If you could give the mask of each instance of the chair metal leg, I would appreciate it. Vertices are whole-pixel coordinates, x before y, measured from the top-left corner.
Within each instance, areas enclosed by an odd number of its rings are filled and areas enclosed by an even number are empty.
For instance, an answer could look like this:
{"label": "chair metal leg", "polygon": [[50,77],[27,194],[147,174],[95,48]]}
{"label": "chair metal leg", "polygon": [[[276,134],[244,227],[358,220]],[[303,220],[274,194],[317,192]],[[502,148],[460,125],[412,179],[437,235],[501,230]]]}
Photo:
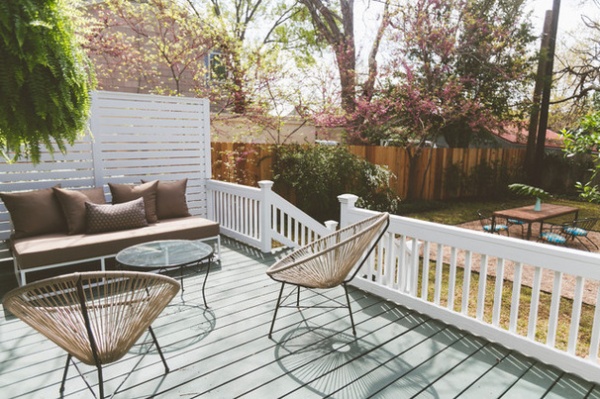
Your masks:
{"label": "chair metal leg", "polygon": [[202,289],[202,294],[205,307],[205,308],[209,308],[208,307],[205,295],[205,288],[207,280],[211,266],[212,262],[212,258],[209,258],[204,280],[203,282]]}
{"label": "chair metal leg", "polygon": [[102,369],[102,365],[98,363],[97,367],[99,383],[99,389],[100,399],[103,399],[104,397],[103,378]]}
{"label": "chair metal leg", "polygon": [[271,338],[274,327],[275,322],[277,315],[278,309],[280,305],[285,283],[282,283],[281,287],[274,312],[272,321],[268,336],[268,338]]}
{"label": "chair metal leg", "polygon": [[299,286],[297,286],[297,300],[296,307],[299,308],[300,308],[300,304],[299,306],[300,300],[300,291],[301,287]]}
{"label": "chair metal leg", "polygon": [[167,364],[164,356],[161,349],[160,345],[159,345],[154,332],[151,326],[149,326],[148,329],[151,335],[155,345],[156,346],[161,359],[165,367],[165,373],[169,373],[170,370]]}
{"label": "chair metal leg", "polygon": [[[596,249],[599,249],[598,245],[591,240],[588,236],[583,237],[588,240]],[[585,244],[584,245],[582,240],[580,240],[586,249],[588,249],[589,252],[591,252],[591,251]]]}
{"label": "chair metal leg", "polygon": [[59,393],[60,391],[61,395],[64,391],[66,378],[67,377],[69,365],[71,360],[72,356],[71,354],[68,354],[66,362],[62,380]]}
{"label": "chair metal leg", "polygon": [[356,336],[355,324],[354,323],[352,311],[351,307],[350,300],[346,283],[343,283],[344,291],[345,289],[345,294],[347,301],[347,305],[351,322],[353,335]]}

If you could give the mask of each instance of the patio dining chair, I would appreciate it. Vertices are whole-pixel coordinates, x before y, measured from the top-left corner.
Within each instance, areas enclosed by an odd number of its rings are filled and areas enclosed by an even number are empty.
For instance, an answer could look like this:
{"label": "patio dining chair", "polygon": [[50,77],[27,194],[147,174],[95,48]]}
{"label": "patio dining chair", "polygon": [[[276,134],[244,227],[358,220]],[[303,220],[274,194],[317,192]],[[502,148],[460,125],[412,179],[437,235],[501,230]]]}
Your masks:
{"label": "patio dining chair", "polygon": [[567,240],[563,231],[563,226],[559,225],[551,224],[546,224],[546,227],[542,227],[539,234],[538,241],[543,241],[555,245],[566,246]]}
{"label": "patio dining chair", "polygon": [[590,231],[594,228],[599,219],[597,218],[586,218],[584,219],[577,219],[569,223],[567,223],[562,226],[562,230],[568,240],[572,240],[577,239],[586,249],[586,250],[590,251],[590,248],[584,243],[583,239],[585,239],[594,246],[598,249],[598,245],[591,240],[588,235]]}
{"label": "patio dining chair", "polygon": [[[508,227],[509,230],[511,226],[519,226],[521,230],[521,237],[525,239],[525,222],[519,219],[513,218],[506,218],[506,223]],[[500,208],[504,210],[509,208],[505,204],[501,204]]]}
{"label": "patio dining chair", "polygon": [[485,232],[494,234],[495,233],[499,234],[504,231],[508,237],[509,235],[509,227],[507,221],[503,218],[495,217],[495,223],[492,223],[492,218],[493,212],[489,210],[485,209],[477,210],[477,214],[483,231]]}
{"label": "patio dining chair", "polygon": [[[357,335],[355,327],[348,292],[347,285],[356,275],[386,231],[389,224],[389,213],[383,213],[368,218],[346,227],[295,250],[275,263],[266,272],[274,281],[281,282],[281,286],[268,336],[271,339],[279,307],[294,307],[300,309],[300,288],[317,289],[330,289],[341,285],[345,291],[346,304],[333,300],[337,306],[306,306],[325,308],[348,308],[353,334]],[[295,287],[282,302],[282,296],[286,283]],[[284,305],[285,299],[289,298],[296,291],[296,297],[293,305]]]}
{"label": "patio dining chair", "polygon": [[100,398],[104,397],[102,366],[117,361],[125,355],[145,331],[149,331],[167,373],[169,369],[150,325],[178,292],[180,287],[179,283],[171,277],[150,273],[120,272],[95,272],[75,273],[33,282],[11,291],[4,296],[3,304],[6,309],[60,347],[68,353],[60,389],[63,394],[69,365],[72,362],[90,390],[94,393],[92,387],[81,373],[73,357],[86,364],[96,366],[98,377]]}

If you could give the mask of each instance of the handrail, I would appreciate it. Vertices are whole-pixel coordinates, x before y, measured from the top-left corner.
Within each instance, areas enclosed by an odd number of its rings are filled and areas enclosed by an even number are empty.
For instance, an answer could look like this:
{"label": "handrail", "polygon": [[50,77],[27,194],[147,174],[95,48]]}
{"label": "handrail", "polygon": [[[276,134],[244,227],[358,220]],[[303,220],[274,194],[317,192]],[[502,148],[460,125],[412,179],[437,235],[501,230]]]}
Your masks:
{"label": "handrail", "polygon": [[337,226],[337,222],[328,222],[324,226],[271,190],[274,183],[270,181],[260,181],[258,188],[213,180],[209,180],[206,185],[209,192],[209,218],[220,223],[221,233],[237,240],[258,248],[265,252],[269,252],[272,248],[273,240],[286,246],[294,248],[304,245],[330,233]]}
{"label": "handrail", "polygon": [[[353,285],[491,340],[592,381],[600,382],[598,355],[600,338],[600,255],[572,249],[501,236],[392,215],[387,235],[380,242],[376,252],[362,269],[360,278],[354,280]],[[370,216],[373,212],[354,207],[355,195],[340,196],[342,227]],[[564,296],[573,302],[570,316],[560,315]],[[591,321],[582,318],[582,306],[596,306]],[[551,295],[548,316],[541,314],[542,296]],[[558,327],[568,330],[567,344],[557,342]],[[584,302],[584,288],[593,289],[593,299],[591,305]],[[578,331],[585,322],[591,329],[591,337],[582,337]],[[522,290],[531,288],[530,300],[521,300]],[[503,294],[510,310],[504,314]],[[535,337],[539,332],[546,336],[545,341]],[[589,350],[578,356],[582,349],[589,346]],[[463,291],[477,295],[462,295]],[[472,282],[478,276],[478,284]],[[491,308],[485,305],[492,302]]]}

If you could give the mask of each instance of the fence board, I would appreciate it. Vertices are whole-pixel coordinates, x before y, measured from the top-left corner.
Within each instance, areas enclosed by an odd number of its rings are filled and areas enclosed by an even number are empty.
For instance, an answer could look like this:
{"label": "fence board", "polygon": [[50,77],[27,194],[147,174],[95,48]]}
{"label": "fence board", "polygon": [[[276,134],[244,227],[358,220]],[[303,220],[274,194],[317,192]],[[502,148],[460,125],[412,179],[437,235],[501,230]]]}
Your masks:
{"label": "fence board", "polygon": [[[372,163],[385,166],[397,177],[390,183],[394,192],[402,198],[408,198],[410,193],[415,200],[441,200],[473,194],[460,187],[453,189],[447,180],[446,171],[453,165],[462,176],[469,176],[476,167],[483,163],[490,165],[497,163],[498,167],[513,170],[520,167],[524,161],[525,149],[503,148],[492,149],[486,148],[424,148],[414,167],[418,177],[414,183],[415,187],[410,188],[410,161],[407,149],[399,147],[359,146],[348,146],[349,152]],[[259,180],[268,180],[272,178],[272,146],[263,144],[212,142],[213,178],[222,180],[255,186]]]}

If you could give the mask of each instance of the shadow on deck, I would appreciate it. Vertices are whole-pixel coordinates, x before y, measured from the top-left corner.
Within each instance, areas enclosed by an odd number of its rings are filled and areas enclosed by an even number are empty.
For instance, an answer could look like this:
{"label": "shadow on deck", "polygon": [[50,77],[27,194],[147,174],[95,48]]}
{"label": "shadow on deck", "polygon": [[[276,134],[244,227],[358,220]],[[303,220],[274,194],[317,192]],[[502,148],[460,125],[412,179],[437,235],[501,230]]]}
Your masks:
{"label": "shadow on deck", "polygon": [[[104,369],[106,393],[116,392],[116,398],[197,398],[271,398],[284,396],[294,398],[367,398],[453,397],[494,398],[600,398],[600,390],[595,385],[410,310],[355,289],[351,293],[358,337],[352,336],[346,311],[342,309],[281,310],[272,341],[267,336],[279,285],[268,278],[264,270],[277,259],[278,253],[266,255],[233,241],[223,240],[222,264],[213,264],[206,291],[209,308],[203,308],[201,288],[204,270],[189,270],[185,283],[184,302],[178,295],[153,325],[171,370],[167,376],[150,338],[144,335],[128,355]],[[19,320],[9,317],[0,320],[0,392],[4,398],[57,398],[66,353]],[[91,397],[82,379],[71,369],[66,385],[65,398]],[[97,383],[95,369],[81,364],[81,368],[92,385]],[[319,304],[324,298],[305,290],[302,300]],[[342,288],[328,293],[333,296],[343,296]]]}

